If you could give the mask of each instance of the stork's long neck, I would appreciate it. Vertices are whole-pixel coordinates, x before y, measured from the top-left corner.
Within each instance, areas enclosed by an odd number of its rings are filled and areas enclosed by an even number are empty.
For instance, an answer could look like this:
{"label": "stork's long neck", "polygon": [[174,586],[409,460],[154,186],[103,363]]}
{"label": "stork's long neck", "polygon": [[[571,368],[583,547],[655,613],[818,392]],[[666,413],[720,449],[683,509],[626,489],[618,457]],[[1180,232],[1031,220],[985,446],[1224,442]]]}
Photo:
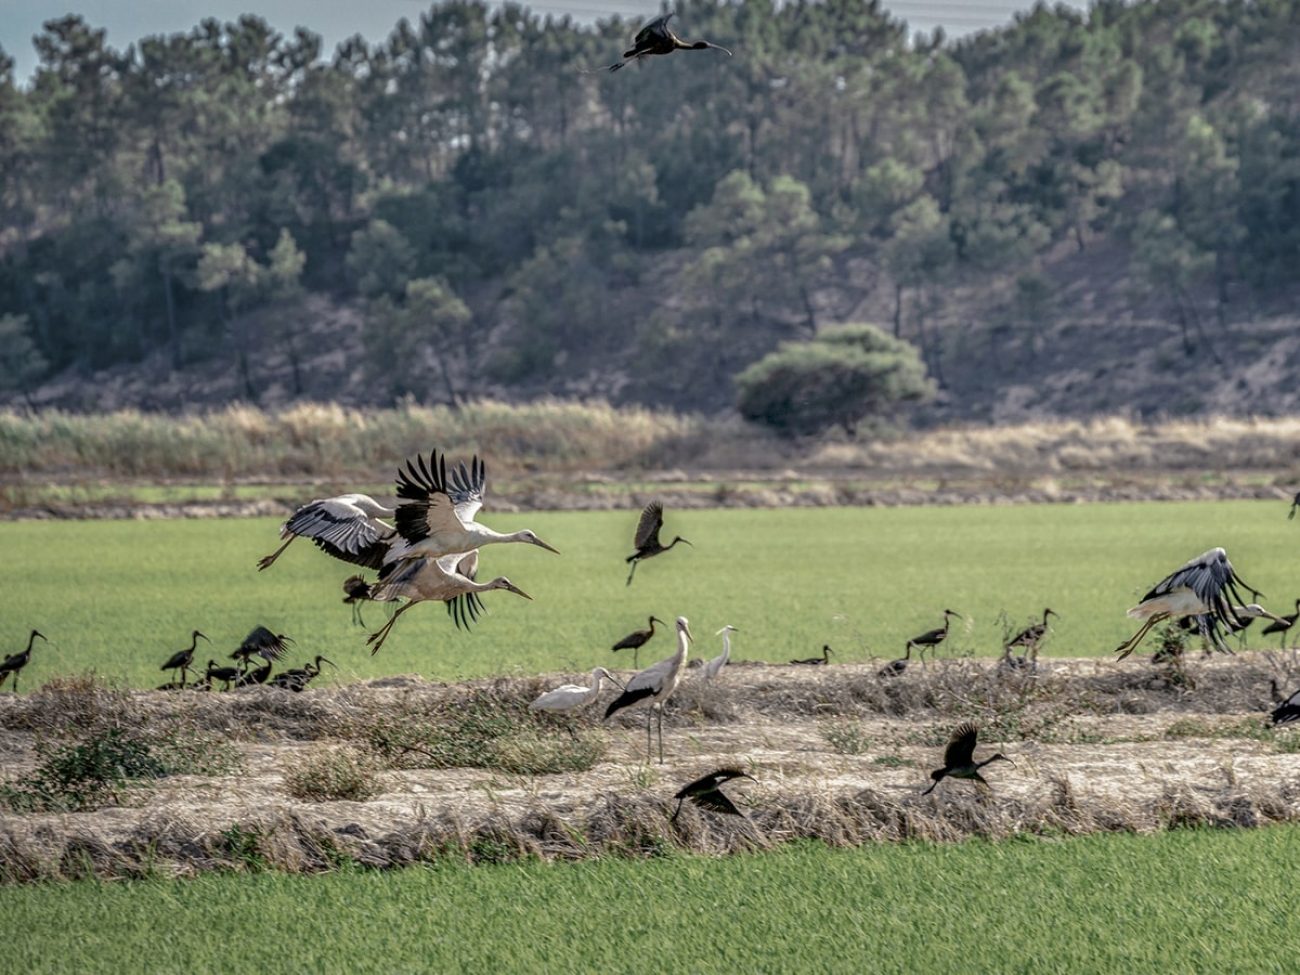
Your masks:
{"label": "stork's long neck", "polygon": [[731,647],[729,632],[724,631],[723,636],[723,648],[722,659],[724,663],[728,661]]}
{"label": "stork's long neck", "polygon": [[689,641],[686,635],[685,631],[679,629],[677,634],[678,642],[678,648],[674,658],[676,662],[676,666],[679,668],[684,664],[688,654]]}

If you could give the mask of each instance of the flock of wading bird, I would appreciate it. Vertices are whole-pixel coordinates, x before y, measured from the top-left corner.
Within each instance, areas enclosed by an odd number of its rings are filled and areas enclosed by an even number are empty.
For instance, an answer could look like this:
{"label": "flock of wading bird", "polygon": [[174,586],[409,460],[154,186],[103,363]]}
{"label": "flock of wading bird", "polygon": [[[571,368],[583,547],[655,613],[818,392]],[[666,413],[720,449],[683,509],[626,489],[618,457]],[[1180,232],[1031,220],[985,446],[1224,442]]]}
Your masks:
{"label": "flock of wading bird", "polygon": [[[356,574],[344,581],[345,602],[352,605],[355,622],[360,622],[364,602],[404,602],[367,641],[373,655],[383,646],[400,616],[422,602],[444,602],[457,628],[468,628],[484,610],[480,595],[498,589],[533,598],[502,576],[478,583],[480,549],[493,544],[524,543],[558,554],[558,550],[527,529],[502,534],[476,521],[486,490],[486,465],[477,457],[448,469],[446,457],[436,451],[407,460],[396,476],[397,506],[389,508],[367,495],[355,493],[314,500],[298,508],[280,529],[281,546],[257,562],[259,571],[269,568],[296,538],[307,538],[331,557],[378,572],[374,583]],[[1256,618],[1271,620],[1264,632],[1286,634],[1300,619],[1300,599],[1293,614],[1282,617],[1243,597],[1241,589],[1258,598],[1262,594],[1239,577],[1223,549],[1214,547],[1159,581],[1127,615],[1145,621],[1135,634],[1116,649],[1119,660],[1129,656],[1156,623],[1172,621],[1203,636],[1207,651],[1231,653],[1224,635],[1241,634]],[[606,679],[620,689],[604,710],[606,720],[625,710],[646,709],[647,762],[653,754],[655,727],[658,732],[658,762],[663,763],[662,707],[680,685],[693,637],[686,616],[676,617],[677,652],[637,672],[624,684],[603,666],[593,669],[590,686],[566,684],[541,694],[529,707],[536,711],[567,712],[590,705],[600,697]],[[172,654],[160,667],[176,676],[159,690],[211,690],[218,681],[226,690],[264,684],[300,693],[330,661],[319,655],[305,666],[271,675],[273,664],[285,657],[292,639],[258,625],[231,655],[238,666],[219,666],[213,658],[195,682],[186,682],[202,632],[193,630],[188,647]],[[925,795],[947,777],[970,779],[988,788],[980,770],[996,761],[1012,761],[1000,752],[978,762],[975,758],[979,727],[966,722],[954,730]],[[638,563],[690,542],[679,535],[663,544],[664,505],[653,500],[640,511],[626,585],[631,585]],[[686,799],[714,812],[741,814],[720,786],[736,778],[753,778],[736,769],[724,767],[686,785],[674,796],[680,805]],[[1054,611],[1048,608],[1040,620],[1005,640],[1001,667],[1033,672]],[[903,657],[884,664],[877,676],[886,680],[906,672],[914,649],[920,658],[947,640],[956,611],[944,609],[942,624],[907,641]],[[12,674],[14,692],[41,632],[32,629],[24,651],[6,656],[0,666],[0,688]],[[611,647],[612,651],[633,650],[633,668],[639,668],[638,653],[665,623],[651,614],[646,629],[634,631]],[[1300,720],[1300,690],[1284,698],[1274,681],[1272,721],[1277,725]],[[698,666],[702,680],[715,680],[729,662],[734,625],[721,628],[722,653]],[[827,666],[833,652],[827,644],[819,656],[789,661],[794,665]],[[1163,663],[1182,653],[1166,644],[1152,659]],[[1295,496],[1288,518],[1300,511],[1300,494]]]}

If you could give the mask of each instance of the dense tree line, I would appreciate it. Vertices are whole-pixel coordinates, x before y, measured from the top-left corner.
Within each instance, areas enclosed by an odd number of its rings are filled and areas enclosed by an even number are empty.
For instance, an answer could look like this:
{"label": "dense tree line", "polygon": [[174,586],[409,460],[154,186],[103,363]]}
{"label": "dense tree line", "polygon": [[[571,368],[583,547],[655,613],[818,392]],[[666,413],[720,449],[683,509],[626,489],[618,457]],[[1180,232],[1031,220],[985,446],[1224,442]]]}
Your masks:
{"label": "dense tree line", "polygon": [[[475,382],[517,383],[544,376],[569,357],[634,348],[645,364],[677,362],[655,395],[671,400],[677,386],[730,377],[784,343],[811,340],[823,325],[852,317],[834,297],[852,279],[892,295],[893,320],[880,323],[918,346],[937,371],[927,320],[937,291],[974,275],[1006,276],[1009,320],[1040,315],[1052,301],[1034,263],[1054,248],[1086,249],[1102,236],[1124,241],[1133,279],[1182,322],[1188,347],[1225,320],[1232,301],[1289,283],[1300,266],[1300,0],[1099,0],[1088,13],[1039,6],[1008,27],[954,43],[941,36],[909,38],[901,24],[865,0],[774,3],[701,0],[676,5],[683,33],[712,39],[737,53],[685,53],[613,75],[589,70],[614,60],[636,24],[602,21],[595,28],[461,0],[434,6],[379,44],[354,38],[325,57],[317,35],[282,36],[253,16],[112,49],[101,32],[75,16],[48,23],[35,41],[40,63],[28,82],[0,51],[0,384],[20,388],[71,365],[88,370],[165,351],[174,366],[207,358],[238,368],[245,395],[256,400],[258,349],[275,347],[297,363],[305,350],[304,292],[358,301],[377,401],[472,395]],[[1212,288],[1220,323],[1204,321],[1190,296]]]}

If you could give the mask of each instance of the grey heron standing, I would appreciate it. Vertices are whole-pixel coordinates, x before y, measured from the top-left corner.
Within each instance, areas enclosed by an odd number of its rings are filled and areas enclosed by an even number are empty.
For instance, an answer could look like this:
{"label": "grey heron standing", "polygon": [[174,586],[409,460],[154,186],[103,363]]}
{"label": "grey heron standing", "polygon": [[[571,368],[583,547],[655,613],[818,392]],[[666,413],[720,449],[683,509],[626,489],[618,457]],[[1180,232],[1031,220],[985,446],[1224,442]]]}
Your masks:
{"label": "grey heron standing", "polygon": [[38,637],[48,643],[47,638],[37,630],[33,629],[30,634],[25,648],[21,653],[7,654],[0,664],[0,687],[12,673],[13,677],[13,692],[17,694],[20,671],[29,663],[33,649],[34,641]]}
{"label": "grey heron standing", "polygon": [[210,643],[206,636],[199,631],[193,630],[191,637],[191,642],[188,648],[178,651],[171,655],[159,669],[163,671],[180,669],[180,677],[177,685],[182,688],[185,686],[185,676],[192,663],[197,644],[197,640],[201,638]]}
{"label": "grey heron standing", "polygon": [[723,649],[722,653],[706,662],[703,667],[703,677],[710,680],[716,678],[729,661],[731,648],[730,634],[734,632],[738,632],[737,628],[729,624],[718,631],[715,635],[721,635],[723,640]]}
{"label": "grey heron standing", "polygon": [[649,503],[644,507],[638,520],[634,541],[636,551],[624,560],[632,566],[627,579],[627,585],[630,586],[639,561],[667,552],[680,542],[685,544],[692,545],[688,540],[681,536],[677,536],[667,545],[661,544],[660,535],[664,519],[662,502],[656,500]]}
{"label": "grey heron standing", "polygon": [[723,768],[710,773],[683,786],[673,797],[679,801],[670,821],[676,821],[680,812],[684,801],[688,800],[701,807],[716,812],[743,817],[743,813],[734,804],[721,790],[721,786],[730,781],[741,777],[753,780],[752,776],[733,768]]}
{"label": "grey heron standing", "polygon": [[622,694],[609,705],[604,716],[606,721],[621,710],[647,707],[647,763],[651,755],[651,719],[657,713],[658,719],[659,761],[663,765],[662,724],[662,707],[678,686],[682,669],[687,657],[689,644],[693,640],[686,617],[680,615],[676,620],[678,647],[674,655],[658,662],[634,675],[627,683]]}
{"label": "grey heron standing", "polygon": [[942,768],[933,771],[930,776],[933,782],[921,795],[928,795],[944,777],[971,779],[988,788],[988,783],[980,773],[980,769],[996,761],[1006,761],[1014,766],[1014,762],[999,752],[980,762],[975,762],[974,755],[978,733],[978,727],[971,723],[964,723],[954,731],[945,749]]}
{"label": "grey heron standing", "polygon": [[1127,615],[1132,618],[1146,620],[1137,633],[1115,649],[1120,661],[1133,651],[1152,626],[1166,619],[1190,616],[1198,617],[1198,627],[1202,635],[1222,652],[1231,653],[1224,642],[1220,626],[1233,627],[1241,624],[1241,619],[1234,611],[1232,599],[1241,604],[1245,602],[1237,587],[1242,586],[1256,596],[1262,595],[1237,575],[1222,547],[1212,549],[1193,559],[1155,585]]}
{"label": "grey heron standing", "polygon": [[667,626],[663,621],[651,615],[648,619],[648,628],[643,630],[636,630],[624,637],[611,647],[611,652],[616,652],[625,649],[632,649],[634,653],[634,668],[639,666],[639,649],[643,646],[655,635],[655,623]]}

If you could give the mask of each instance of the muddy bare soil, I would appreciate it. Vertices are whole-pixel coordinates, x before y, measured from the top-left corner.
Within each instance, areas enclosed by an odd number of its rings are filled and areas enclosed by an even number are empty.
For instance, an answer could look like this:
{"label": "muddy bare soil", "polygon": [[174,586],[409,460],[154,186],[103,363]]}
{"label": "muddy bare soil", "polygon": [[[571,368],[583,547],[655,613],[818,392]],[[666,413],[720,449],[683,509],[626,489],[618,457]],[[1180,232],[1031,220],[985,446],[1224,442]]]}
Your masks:
{"label": "muddy bare soil", "polygon": [[[229,868],[329,869],[345,861],[386,867],[449,855],[477,860],[658,854],[673,848],[720,853],[812,836],[833,843],[1159,829],[1192,824],[1247,826],[1300,819],[1300,731],[1269,729],[1270,678],[1288,689],[1300,681],[1295,655],[1247,654],[1232,658],[1190,661],[1183,675],[1155,669],[1144,661],[1047,660],[1030,676],[983,661],[944,661],[891,678],[877,677],[876,666],[732,666],[710,685],[690,670],[664,718],[665,764],[647,764],[644,711],[600,725],[605,700],[572,720],[530,717],[525,702],[567,678],[506,679],[447,686],[401,677],[295,695],[261,687],[228,694],[129,692],[72,682],[0,701],[0,762],[10,783],[31,774],[52,742],[76,740],[114,726],[204,741],[236,766],[224,775],[171,775],[129,788],[114,805],[84,812],[0,812],[0,877],[12,881],[94,873],[107,876]],[[541,742],[551,756],[587,749],[590,768],[529,774],[489,757],[478,767],[445,767],[427,751],[374,751],[376,741],[433,725],[467,735],[466,715],[505,723],[505,741]],[[378,793],[365,801],[303,801],[288,794],[285,775],[346,747],[373,767]],[[990,791],[950,779],[922,797],[951,729],[966,719],[982,724],[979,758],[1000,749],[1016,762],[989,767]],[[728,788],[748,818],[725,817],[688,806],[674,823],[672,794],[684,783],[721,766],[736,766],[756,777]]]}

